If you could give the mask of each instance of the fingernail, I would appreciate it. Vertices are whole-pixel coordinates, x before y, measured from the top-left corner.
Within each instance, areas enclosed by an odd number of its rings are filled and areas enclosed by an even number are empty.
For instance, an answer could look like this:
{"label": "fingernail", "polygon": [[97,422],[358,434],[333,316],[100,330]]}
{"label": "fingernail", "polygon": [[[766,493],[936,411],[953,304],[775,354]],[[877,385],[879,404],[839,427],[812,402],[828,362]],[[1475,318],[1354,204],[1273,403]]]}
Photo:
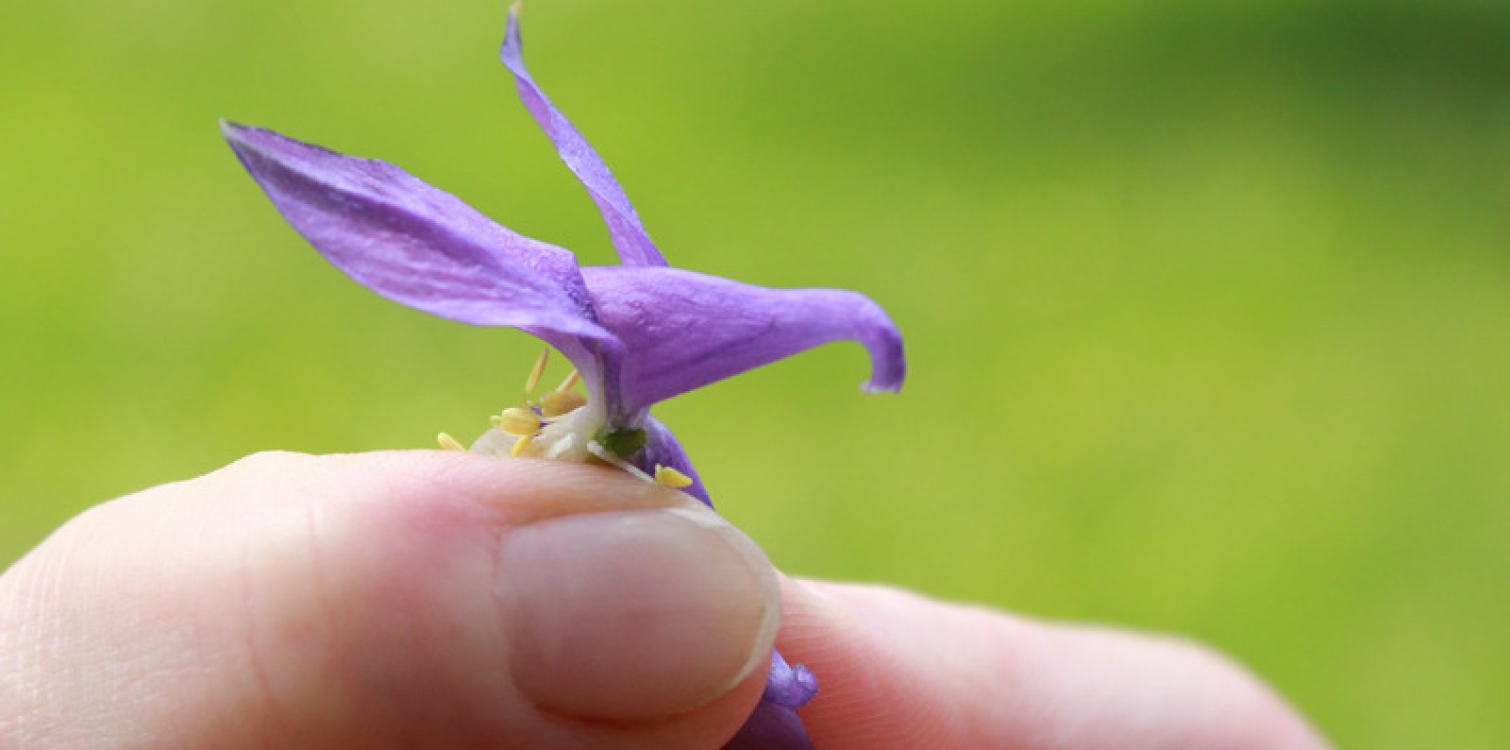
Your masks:
{"label": "fingernail", "polygon": [[769,658],[779,620],[779,587],[767,559],[754,543],[710,510],[688,507],[577,514],[549,519],[509,531],[500,551],[497,585],[513,680],[526,699],[551,712],[588,719],[650,720],[682,713],[707,704],[739,684]]}

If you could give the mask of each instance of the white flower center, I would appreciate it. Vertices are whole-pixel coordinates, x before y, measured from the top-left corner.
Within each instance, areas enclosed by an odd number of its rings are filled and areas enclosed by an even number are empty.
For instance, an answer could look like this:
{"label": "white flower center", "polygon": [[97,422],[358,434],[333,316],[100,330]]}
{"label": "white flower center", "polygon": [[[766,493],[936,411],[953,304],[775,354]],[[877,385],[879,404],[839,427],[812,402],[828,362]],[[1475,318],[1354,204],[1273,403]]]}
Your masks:
{"label": "white flower center", "polygon": [[533,396],[544,370],[548,353],[546,349],[537,361],[526,381],[523,407],[512,407],[491,418],[493,426],[466,449],[444,432],[438,438],[442,448],[490,455],[601,463],[617,467],[644,480],[675,488],[685,487],[693,483],[690,478],[673,468],[656,465],[653,477],[629,461],[643,445],[646,434],[638,429],[608,433],[607,416],[602,399],[585,398],[573,389],[580,379],[575,369],[556,389],[536,400]]}

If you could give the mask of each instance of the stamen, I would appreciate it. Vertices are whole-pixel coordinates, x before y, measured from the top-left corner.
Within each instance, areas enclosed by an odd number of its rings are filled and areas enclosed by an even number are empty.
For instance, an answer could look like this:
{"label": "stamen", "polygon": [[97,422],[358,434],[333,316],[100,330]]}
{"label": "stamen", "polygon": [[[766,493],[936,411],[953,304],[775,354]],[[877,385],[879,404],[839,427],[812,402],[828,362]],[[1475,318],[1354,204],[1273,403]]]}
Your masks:
{"label": "stamen", "polygon": [[571,391],[580,380],[580,374],[578,370],[574,368],[556,389],[556,391]]}
{"label": "stamen", "polygon": [[464,452],[467,450],[457,440],[445,432],[440,432],[437,437],[437,441],[441,449],[451,451],[460,451]]}
{"label": "stamen", "polygon": [[625,471],[648,482],[655,482],[651,476],[608,450],[601,444],[596,441],[589,441],[586,447],[589,453],[608,464]]}
{"label": "stamen", "polygon": [[573,391],[565,390],[557,390],[547,393],[543,398],[541,404],[543,415],[548,418],[558,417],[568,413],[586,404],[587,398]]}
{"label": "stamen", "polygon": [[541,416],[529,409],[514,407],[503,410],[500,416],[490,417],[490,422],[497,428],[510,435],[526,437],[534,435],[540,431],[542,423]]}
{"label": "stamen", "polygon": [[676,489],[684,488],[694,483],[691,478],[674,468],[656,464],[653,479],[655,484]]}
{"label": "stamen", "polygon": [[510,451],[510,457],[518,457],[525,449],[531,441],[532,437],[528,435],[522,436],[515,442]]}
{"label": "stamen", "polygon": [[547,348],[542,350],[535,363],[526,381],[524,391],[524,400],[527,402],[538,386],[547,364],[549,357],[550,350]]}

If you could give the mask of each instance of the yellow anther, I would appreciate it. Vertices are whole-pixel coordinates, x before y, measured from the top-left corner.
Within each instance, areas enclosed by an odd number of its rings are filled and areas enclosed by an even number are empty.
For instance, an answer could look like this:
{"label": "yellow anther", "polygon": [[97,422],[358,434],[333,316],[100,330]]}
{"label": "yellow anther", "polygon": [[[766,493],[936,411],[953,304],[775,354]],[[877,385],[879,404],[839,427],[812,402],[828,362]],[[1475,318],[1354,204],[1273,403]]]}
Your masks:
{"label": "yellow anther", "polygon": [[527,436],[522,436],[515,442],[510,451],[510,457],[517,457],[524,451],[531,441],[531,436],[525,435]]}
{"label": "yellow anther", "polygon": [[573,369],[557,388],[556,391],[571,391],[580,380],[580,374],[578,370]]}
{"label": "yellow anther", "polygon": [[587,398],[575,392],[566,390],[558,390],[545,394],[541,403],[543,415],[548,418],[558,417],[568,413],[586,404]]}
{"label": "yellow anther", "polygon": [[506,433],[516,436],[532,436],[541,430],[542,421],[540,416],[530,409],[513,407],[504,409],[500,415],[490,418],[490,422],[497,428]]}
{"label": "yellow anther", "polygon": [[693,483],[692,479],[676,469],[657,464],[655,468],[653,480],[655,484],[676,489],[685,488]]}
{"label": "yellow anther", "polygon": [[525,401],[528,401],[530,397],[536,390],[546,367],[549,357],[549,348],[542,350],[535,363],[525,383],[524,394]]}
{"label": "yellow anther", "polygon": [[437,441],[441,449],[451,451],[460,451],[464,452],[467,450],[460,443],[447,433],[441,432],[437,437]]}

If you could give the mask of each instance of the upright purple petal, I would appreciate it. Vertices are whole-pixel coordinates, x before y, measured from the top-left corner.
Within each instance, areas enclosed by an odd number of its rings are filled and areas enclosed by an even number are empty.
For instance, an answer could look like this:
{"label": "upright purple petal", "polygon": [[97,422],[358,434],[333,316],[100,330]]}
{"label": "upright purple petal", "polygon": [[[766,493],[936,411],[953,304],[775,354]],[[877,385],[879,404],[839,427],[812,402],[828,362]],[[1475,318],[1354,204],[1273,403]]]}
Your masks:
{"label": "upright purple petal", "polygon": [[233,150],[289,223],[332,263],[361,284],[394,301],[448,319],[476,325],[520,327],[546,340],[576,359],[590,359],[589,342],[600,341],[617,350],[611,335],[596,323],[592,306],[573,256],[565,250],[520,235],[494,223],[453,196],[428,185],[388,163],[345,156],[262,129],[223,122],[222,131]]}
{"label": "upright purple petal", "polygon": [[671,397],[828,342],[847,339],[861,342],[871,355],[872,373],[867,390],[897,391],[905,376],[905,361],[899,332],[881,308],[865,296],[853,292],[824,289],[777,290],[671,268],[596,266],[581,268],[600,323],[626,347],[619,387],[622,408],[632,412]]}
{"label": "upright purple petal", "polygon": [[502,62],[515,77],[517,87],[523,102],[554,144],[561,158],[583,184],[600,210],[608,227],[613,245],[622,264],[634,266],[665,266],[666,262],[650,239],[630,202],[606,165],[595,151],[535,83],[523,63],[517,2],[509,11],[505,40],[501,53]]}

